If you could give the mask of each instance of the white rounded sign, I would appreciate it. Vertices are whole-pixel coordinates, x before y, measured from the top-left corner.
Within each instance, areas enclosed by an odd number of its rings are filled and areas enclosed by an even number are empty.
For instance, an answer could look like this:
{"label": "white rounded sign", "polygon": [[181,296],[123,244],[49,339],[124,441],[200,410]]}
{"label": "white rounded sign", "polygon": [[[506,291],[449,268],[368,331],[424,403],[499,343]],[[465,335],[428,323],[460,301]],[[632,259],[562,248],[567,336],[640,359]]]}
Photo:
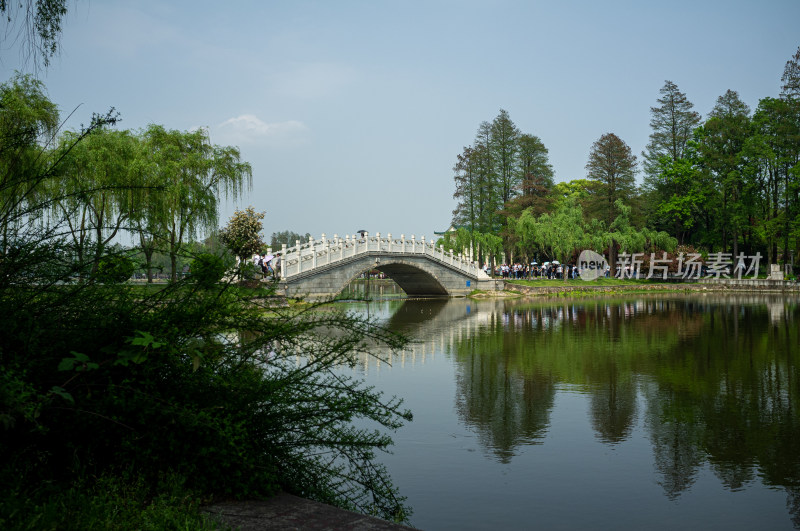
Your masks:
{"label": "white rounded sign", "polygon": [[580,278],[585,281],[592,281],[604,275],[607,264],[607,262],[604,256],[592,250],[585,250],[580,253],[577,265]]}

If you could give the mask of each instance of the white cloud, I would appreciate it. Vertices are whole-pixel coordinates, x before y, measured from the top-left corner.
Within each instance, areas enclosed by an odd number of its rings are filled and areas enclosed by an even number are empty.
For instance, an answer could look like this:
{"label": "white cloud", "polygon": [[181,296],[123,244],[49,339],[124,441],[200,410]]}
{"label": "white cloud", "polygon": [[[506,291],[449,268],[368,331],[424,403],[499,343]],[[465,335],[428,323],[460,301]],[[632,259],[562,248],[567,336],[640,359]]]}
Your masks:
{"label": "white cloud", "polygon": [[217,133],[225,139],[224,143],[243,144],[259,144],[273,146],[291,146],[303,143],[308,129],[302,122],[295,120],[269,123],[265,122],[253,114],[245,114],[223,121],[217,128]]}

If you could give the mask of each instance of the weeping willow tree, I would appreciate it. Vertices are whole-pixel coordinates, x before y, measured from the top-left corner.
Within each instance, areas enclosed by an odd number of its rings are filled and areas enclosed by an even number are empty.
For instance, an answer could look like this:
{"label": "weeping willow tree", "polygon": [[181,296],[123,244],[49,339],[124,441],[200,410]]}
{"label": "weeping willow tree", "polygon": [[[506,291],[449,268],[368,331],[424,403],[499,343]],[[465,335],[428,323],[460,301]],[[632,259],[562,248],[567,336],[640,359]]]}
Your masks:
{"label": "weeping willow tree", "polygon": [[143,199],[141,143],[130,131],[115,131],[102,127],[78,142],[79,133],[69,132],[62,135],[59,149],[65,153],[57,181],[53,181],[50,196],[54,198],[51,209],[54,218],[66,223],[74,252],[79,263],[90,263],[92,272],[96,271],[106,249],[127,225]]}
{"label": "weeping willow tree", "polygon": [[639,230],[631,223],[631,207],[624,204],[621,200],[616,200],[615,207],[619,213],[610,226],[608,231],[600,232],[593,242],[602,244],[599,249],[607,248],[609,252],[609,267],[615,272],[618,252],[638,252],[662,250],[673,251],[677,246],[677,239],[662,231],[653,230],[646,228]]}
{"label": "weeping willow tree", "polygon": [[492,263],[492,269],[497,256],[501,255],[503,251],[503,241],[501,237],[490,233],[485,233],[477,231],[471,231],[465,228],[461,227],[454,231],[445,233],[437,242],[437,244],[454,253],[460,253],[471,252],[481,265],[486,262]]}
{"label": "weeping willow tree", "polygon": [[151,125],[143,134],[148,159],[147,164],[148,179],[157,186],[159,192],[152,194],[145,207],[147,211],[139,216],[146,227],[163,240],[163,246],[170,258],[172,281],[177,280],[177,256],[186,242],[207,230],[216,228],[218,223],[218,199],[223,193],[226,198],[240,196],[243,191],[252,185],[252,169],[248,162],[241,162],[238,148],[212,145],[206,130],[202,129],[190,132],[168,130],[158,125]]}
{"label": "weeping willow tree", "polygon": [[[18,73],[7,82],[0,85],[0,231],[4,245],[0,250],[3,255],[7,252],[6,244],[11,241],[9,231],[20,223],[29,222],[42,213],[30,207],[44,192],[43,185],[50,176],[49,172],[36,173],[37,169],[44,164],[59,124],[59,115],[56,105],[49,100],[42,83],[31,76]],[[29,178],[34,172],[37,178]]]}
{"label": "weeping willow tree", "polygon": [[637,252],[662,250],[673,251],[677,245],[677,240],[665,232],[646,229],[637,229],[631,222],[631,208],[621,200],[615,201],[615,209],[620,213],[609,225],[597,218],[584,219],[582,208],[573,198],[560,203],[554,212],[535,216],[531,209],[526,209],[511,225],[518,239],[518,248],[527,258],[538,252],[546,258],[569,262],[576,251],[591,249],[601,253],[605,250],[609,250],[609,266],[613,272],[616,267],[617,252]]}
{"label": "weeping willow tree", "polygon": [[[558,259],[564,263],[568,263],[575,251],[587,245],[590,240],[583,219],[582,207],[575,200],[568,200],[561,203],[554,212],[535,216],[532,209],[526,209],[513,223],[513,229],[518,239],[518,247],[527,260],[535,253],[554,260]],[[564,275],[565,281],[568,275]]]}

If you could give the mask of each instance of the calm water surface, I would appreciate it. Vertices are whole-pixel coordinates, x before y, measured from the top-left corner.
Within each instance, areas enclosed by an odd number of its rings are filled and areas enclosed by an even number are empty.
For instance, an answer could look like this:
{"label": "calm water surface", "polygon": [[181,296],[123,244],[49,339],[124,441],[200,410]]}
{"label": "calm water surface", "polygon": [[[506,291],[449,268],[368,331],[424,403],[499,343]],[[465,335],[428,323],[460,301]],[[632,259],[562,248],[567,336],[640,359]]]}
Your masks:
{"label": "calm water surface", "polygon": [[800,526],[800,304],[797,298],[750,296],[678,296],[615,299],[555,299],[530,301],[410,300],[348,305],[352,310],[367,312],[415,339],[409,349],[392,357],[390,363],[364,358],[355,370],[369,384],[404,399],[416,418],[395,433],[393,454],[380,456],[414,511],[411,523],[423,529],[791,529]]}

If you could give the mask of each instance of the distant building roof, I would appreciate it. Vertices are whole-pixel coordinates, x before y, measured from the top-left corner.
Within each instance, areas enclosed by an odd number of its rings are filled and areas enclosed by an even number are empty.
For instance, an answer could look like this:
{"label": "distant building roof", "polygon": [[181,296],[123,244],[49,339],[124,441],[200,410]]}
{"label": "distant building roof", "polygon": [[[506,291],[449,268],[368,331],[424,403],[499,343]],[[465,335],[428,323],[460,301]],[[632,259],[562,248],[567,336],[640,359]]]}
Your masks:
{"label": "distant building roof", "polygon": [[460,228],[464,227],[460,225],[453,225],[451,224],[449,228],[447,230],[440,232],[434,231],[434,234],[440,236],[448,233],[455,232]]}

